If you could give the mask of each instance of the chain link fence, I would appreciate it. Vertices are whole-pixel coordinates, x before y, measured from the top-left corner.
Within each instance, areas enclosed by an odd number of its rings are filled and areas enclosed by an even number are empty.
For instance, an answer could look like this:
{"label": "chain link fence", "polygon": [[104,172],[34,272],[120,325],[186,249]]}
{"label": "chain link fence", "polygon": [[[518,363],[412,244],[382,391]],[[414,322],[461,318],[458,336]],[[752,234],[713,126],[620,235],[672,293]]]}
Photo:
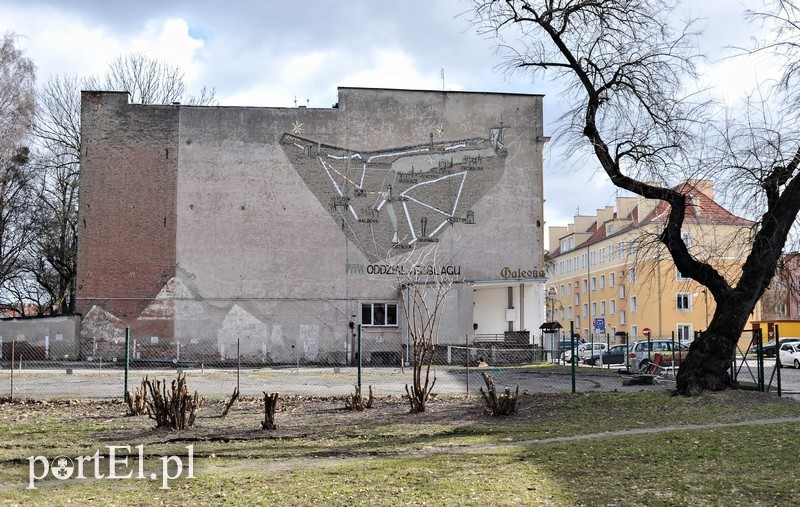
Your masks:
{"label": "chain link fence", "polygon": [[[0,364],[0,397],[47,399],[124,399],[125,393],[139,386],[144,378],[174,378],[185,372],[190,388],[211,399],[230,397],[236,388],[242,396],[261,396],[263,392],[278,392],[286,395],[343,397],[353,393],[356,386],[361,386],[365,393],[370,385],[375,396],[403,396],[412,379],[412,366],[407,362],[408,350],[401,350],[392,355],[364,353],[360,366],[357,352],[348,362],[344,356],[337,362],[312,363],[297,353],[294,361],[275,364],[256,354],[242,354],[240,345],[224,354],[185,344],[165,344],[154,346],[133,345],[131,340],[120,357],[99,354],[90,360],[46,359],[39,353],[15,342],[5,343]],[[483,374],[488,374],[498,387],[519,387],[522,392],[578,392],[619,389],[622,384],[616,370],[625,364],[587,365],[578,357],[573,373],[572,363],[566,358],[563,343],[555,342],[547,336],[533,337],[534,345],[483,341],[461,345],[438,345],[435,350],[430,376],[436,379],[434,393],[445,395],[477,395],[485,385]]]}

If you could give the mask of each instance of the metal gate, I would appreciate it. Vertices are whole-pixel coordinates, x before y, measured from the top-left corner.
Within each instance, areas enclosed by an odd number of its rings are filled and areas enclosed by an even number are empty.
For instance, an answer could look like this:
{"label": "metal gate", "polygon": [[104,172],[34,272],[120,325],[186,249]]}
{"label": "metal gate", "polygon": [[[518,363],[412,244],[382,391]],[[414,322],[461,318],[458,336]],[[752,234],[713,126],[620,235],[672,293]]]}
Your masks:
{"label": "metal gate", "polygon": [[[751,337],[745,350],[741,350],[738,342],[731,367],[731,375],[734,382],[738,382],[742,387],[751,388],[760,392],[776,392],[777,396],[782,396],[781,371],[779,348],[781,344],[779,329],[776,324],[774,332],[776,342],[763,343],[762,329],[744,330],[743,335],[750,333]],[[768,353],[774,347],[775,364],[770,364],[773,354]]]}

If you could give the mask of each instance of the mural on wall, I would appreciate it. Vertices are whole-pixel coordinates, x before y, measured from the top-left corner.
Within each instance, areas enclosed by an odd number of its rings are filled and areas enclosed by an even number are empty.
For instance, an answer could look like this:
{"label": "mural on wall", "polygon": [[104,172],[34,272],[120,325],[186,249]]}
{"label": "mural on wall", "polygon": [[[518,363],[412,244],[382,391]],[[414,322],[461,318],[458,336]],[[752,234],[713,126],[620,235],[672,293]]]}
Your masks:
{"label": "mural on wall", "polygon": [[[320,325],[301,323],[286,329],[283,324],[265,321],[233,301],[224,316],[210,317],[209,304],[177,278],[172,277],[140,315],[127,322],[98,306],[93,306],[83,319],[81,335],[81,352],[83,356],[107,360],[124,357],[126,327],[134,323],[130,354],[135,359],[156,359],[173,358],[185,360],[212,360],[235,361],[238,355],[248,361],[284,364],[302,362],[327,361],[331,351],[326,349]],[[174,324],[174,336],[153,335],[151,323],[161,323],[169,328],[171,335]]]}
{"label": "mural on wall", "polygon": [[[362,151],[328,145],[301,136],[302,129],[296,128],[282,136],[280,143],[292,165],[313,193],[341,226],[347,236],[372,262],[405,252],[420,244],[438,242],[441,231],[456,224],[475,224],[472,206],[496,184],[504,171],[507,152],[503,143],[505,126],[498,126],[489,130],[489,136],[451,141],[434,141],[434,134],[426,144],[373,151]],[[442,137],[443,132],[440,126],[436,133]]]}

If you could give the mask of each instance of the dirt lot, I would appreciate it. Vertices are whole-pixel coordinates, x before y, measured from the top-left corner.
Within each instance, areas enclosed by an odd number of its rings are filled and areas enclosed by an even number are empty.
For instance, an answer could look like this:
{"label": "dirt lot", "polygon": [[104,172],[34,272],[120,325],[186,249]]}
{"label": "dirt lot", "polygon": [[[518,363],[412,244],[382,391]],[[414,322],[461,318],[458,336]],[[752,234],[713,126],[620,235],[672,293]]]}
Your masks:
{"label": "dirt lot", "polygon": [[[711,504],[750,505],[782,505],[797,494],[794,482],[772,481],[777,466],[795,475],[797,446],[791,430],[800,420],[800,403],[755,392],[733,391],[686,398],[672,395],[666,390],[629,390],[625,392],[553,393],[520,393],[518,413],[505,417],[486,417],[480,396],[438,395],[423,414],[410,414],[408,401],[397,395],[377,398],[373,409],[348,411],[342,397],[282,396],[278,401],[277,431],[262,431],[263,397],[246,397],[237,401],[223,419],[224,398],[206,400],[194,427],[180,432],[156,427],[148,416],[126,416],[127,406],[114,400],[24,400],[0,403],[0,505],[26,505],[274,505],[648,505],[657,495],[667,505]],[[87,468],[85,476],[62,480],[51,473],[43,474],[31,490],[31,456],[42,456],[54,468],[61,457],[76,459],[100,453]],[[111,446],[131,449],[121,473],[136,471],[136,463],[144,463],[144,475],[104,481],[101,474],[110,474]],[[185,469],[164,486],[167,458],[193,459],[195,477],[188,477]],[[743,462],[754,463],[745,482],[730,478]],[[673,472],[668,482],[657,479],[667,470]],[[137,460],[136,447],[142,446],[143,456]]]}

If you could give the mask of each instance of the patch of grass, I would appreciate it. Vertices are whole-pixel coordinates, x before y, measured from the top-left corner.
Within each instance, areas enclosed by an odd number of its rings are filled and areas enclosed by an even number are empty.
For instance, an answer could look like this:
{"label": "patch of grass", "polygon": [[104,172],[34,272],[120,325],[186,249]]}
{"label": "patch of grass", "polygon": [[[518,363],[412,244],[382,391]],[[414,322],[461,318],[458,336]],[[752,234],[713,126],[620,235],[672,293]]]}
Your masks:
{"label": "patch of grass", "polygon": [[54,505],[219,505],[242,506],[256,505],[337,506],[364,505],[484,505],[503,506],[530,505],[568,505],[572,503],[572,495],[565,494],[543,469],[530,461],[522,461],[510,451],[493,453],[461,455],[457,461],[446,455],[363,458],[344,460],[316,460],[304,465],[276,466],[269,462],[241,464],[226,462],[215,464],[210,461],[199,461],[195,465],[198,469],[195,479],[180,479],[172,482],[168,490],[159,489],[161,483],[144,480],[73,482],[48,486],[32,491],[12,491],[6,500],[26,503]]}
{"label": "patch of grass", "polygon": [[[479,397],[438,398],[425,414],[409,414],[406,400],[379,398],[374,409],[358,412],[344,410],[343,400],[286,399],[277,417],[278,432],[259,431],[263,408],[257,399],[240,399],[225,420],[218,416],[225,402],[213,402],[199,413],[196,429],[178,432],[155,429],[147,417],[124,417],[125,406],[111,402],[0,404],[0,500],[10,503],[42,505],[250,505],[257,503],[284,505],[702,505],[706,504],[763,505],[786,504],[799,493],[794,478],[800,470],[794,424],[726,426],[721,428],[673,429],[690,425],[729,424],[785,417],[800,417],[800,403],[754,392],[731,391],[686,398],[646,391],[631,393],[605,393],[528,395],[521,399],[520,413],[510,417],[484,417]],[[29,455],[81,457],[112,445],[134,445],[145,444],[146,479],[43,481],[38,490],[26,490]],[[186,455],[186,445],[193,445],[195,478],[172,480],[169,490],[159,489],[161,479],[149,481],[150,470],[159,471],[162,456]]]}
{"label": "patch of grass", "polygon": [[800,449],[794,424],[732,427],[717,429],[667,432],[662,434],[600,438],[588,441],[551,443],[526,447],[519,455],[520,460],[534,462],[546,469],[554,481],[567,491],[572,492],[580,505],[796,505],[800,489],[800,481],[795,480],[800,472],[800,464],[796,458]]}

